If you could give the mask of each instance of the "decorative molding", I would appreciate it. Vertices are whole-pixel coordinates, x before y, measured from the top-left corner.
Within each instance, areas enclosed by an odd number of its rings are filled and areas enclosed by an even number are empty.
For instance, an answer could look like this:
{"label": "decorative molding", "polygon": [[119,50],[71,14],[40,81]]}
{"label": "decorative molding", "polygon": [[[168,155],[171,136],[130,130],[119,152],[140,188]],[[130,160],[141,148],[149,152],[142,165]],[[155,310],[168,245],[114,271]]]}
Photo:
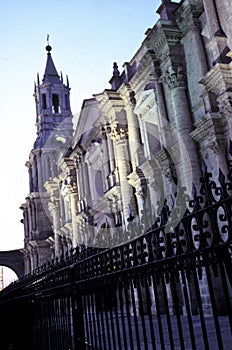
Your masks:
{"label": "decorative molding", "polygon": [[204,116],[199,122],[194,125],[196,128],[190,134],[190,135],[196,142],[201,143],[204,141],[208,140],[214,133],[214,124],[212,118],[209,118],[208,116]]}

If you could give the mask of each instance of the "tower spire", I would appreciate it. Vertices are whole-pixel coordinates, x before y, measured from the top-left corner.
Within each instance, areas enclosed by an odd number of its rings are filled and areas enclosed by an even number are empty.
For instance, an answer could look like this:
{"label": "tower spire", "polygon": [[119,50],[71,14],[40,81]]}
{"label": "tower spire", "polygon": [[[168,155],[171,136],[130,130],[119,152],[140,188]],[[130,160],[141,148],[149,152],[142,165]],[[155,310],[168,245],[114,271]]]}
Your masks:
{"label": "tower spire", "polygon": [[43,83],[60,83],[60,78],[58,74],[52,58],[51,53],[52,48],[49,44],[49,35],[47,35],[47,44],[46,48],[47,54],[47,59],[45,71],[43,79]]}

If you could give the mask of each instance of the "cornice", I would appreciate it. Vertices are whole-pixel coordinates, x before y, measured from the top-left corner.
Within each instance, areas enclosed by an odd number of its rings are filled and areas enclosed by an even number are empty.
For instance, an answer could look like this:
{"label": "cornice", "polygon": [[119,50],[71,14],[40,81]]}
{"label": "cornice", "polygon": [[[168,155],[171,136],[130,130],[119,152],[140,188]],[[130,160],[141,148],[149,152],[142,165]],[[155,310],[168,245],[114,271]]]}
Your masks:
{"label": "cornice", "polygon": [[151,116],[151,118],[154,124],[156,120],[158,117],[158,111],[157,100],[156,96],[155,89],[148,89],[150,90],[145,90],[141,92],[135,107],[134,112],[143,120],[148,120]]}
{"label": "cornice", "polygon": [[232,63],[228,64],[217,63],[206,75],[206,76],[199,82],[205,86],[208,92],[212,92],[216,94],[216,95],[220,95],[224,93],[228,88],[232,88]]}
{"label": "cornice", "polygon": [[161,149],[161,150],[157,152],[154,156],[154,157],[157,161],[160,166],[161,169],[167,169],[169,166],[169,161],[166,151],[163,149]]}
{"label": "cornice", "polygon": [[190,135],[196,142],[201,143],[205,141],[209,143],[216,138],[221,140],[221,135],[223,135],[223,128],[224,128],[226,124],[226,120],[220,117],[219,118],[217,113],[208,113],[207,115],[202,118],[201,119],[201,120],[194,124],[195,128],[190,134]]}
{"label": "cornice", "polygon": [[180,30],[177,26],[174,26],[172,21],[165,21],[159,20],[156,25],[151,31],[147,39],[147,43],[145,40],[145,42],[149,48],[154,50],[155,55],[160,59],[163,55],[163,49],[164,45],[171,46],[175,44],[181,40],[182,34]]}
{"label": "cornice", "polygon": [[93,95],[97,100],[98,98],[99,105],[99,109],[101,113],[101,114],[106,115],[111,114],[116,112],[114,111],[119,111],[123,108],[125,107],[124,102],[121,96],[118,92],[111,90],[104,90],[103,94]]}

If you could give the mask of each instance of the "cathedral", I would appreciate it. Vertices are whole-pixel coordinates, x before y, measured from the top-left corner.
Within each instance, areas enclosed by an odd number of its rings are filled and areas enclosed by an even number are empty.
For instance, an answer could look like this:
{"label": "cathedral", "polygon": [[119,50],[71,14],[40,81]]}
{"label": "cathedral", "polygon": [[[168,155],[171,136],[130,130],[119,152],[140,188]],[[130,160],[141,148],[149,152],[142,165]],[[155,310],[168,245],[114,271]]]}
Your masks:
{"label": "cathedral", "polygon": [[[231,141],[232,137],[232,50],[232,34],[231,29],[232,7],[228,0],[184,0],[177,3],[170,0],[163,0],[157,11],[160,17],[154,27],[147,29],[144,40],[130,61],[124,63],[122,70],[114,61],[112,76],[109,81],[110,87],[101,92],[93,93],[92,98],[84,100],[75,131],[72,120],[69,81],[58,75],[51,53],[51,45],[46,45],[47,61],[42,81],[38,76],[34,91],[36,110],[36,137],[26,165],[28,169],[30,187],[29,193],[21,207],[23,214],[25,272],[29,273],[48,261],[59,260],[70,252],[88,247],[94,249],[106,249],[129,241],[160,224],[163,208],[168,206],[169,214],[164,234],[159,240],[165,242],[165,233],[174,230],[184,215],[194,193],[200,191],[201,184],[200,180],[206,170],[211,173],[215,184],[220,187],[221,173],[226,178],[230,170],[232,157]],[[194,246],[198,248],[198,233],[193,224]],[[213,199],[217,200],[218,194],[215,190]],[[183,191],[189,200],[183,201]]]}

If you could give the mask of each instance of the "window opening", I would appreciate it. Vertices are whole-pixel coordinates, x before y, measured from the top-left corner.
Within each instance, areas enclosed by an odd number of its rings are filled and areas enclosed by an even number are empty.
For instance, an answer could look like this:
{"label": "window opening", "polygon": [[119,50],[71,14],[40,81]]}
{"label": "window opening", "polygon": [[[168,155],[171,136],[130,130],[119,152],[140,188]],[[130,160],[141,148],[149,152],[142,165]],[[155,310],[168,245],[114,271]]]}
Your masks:
{"label": "window opening", "polygon": [[59,96],[57,94],[53,94],[52,97],[52,112],[55,113],[59,113],[60,111],[59,100]]}
{"label": "window opening", "polygon": [[42,108],[45,109],[47,108],[46,101],[46,94],[43,93],[42,96]]}
{"label": "window opening", "polygon": [[69,109],[68,96],[66,93],[65,98],[65,109],[68,110]]}

